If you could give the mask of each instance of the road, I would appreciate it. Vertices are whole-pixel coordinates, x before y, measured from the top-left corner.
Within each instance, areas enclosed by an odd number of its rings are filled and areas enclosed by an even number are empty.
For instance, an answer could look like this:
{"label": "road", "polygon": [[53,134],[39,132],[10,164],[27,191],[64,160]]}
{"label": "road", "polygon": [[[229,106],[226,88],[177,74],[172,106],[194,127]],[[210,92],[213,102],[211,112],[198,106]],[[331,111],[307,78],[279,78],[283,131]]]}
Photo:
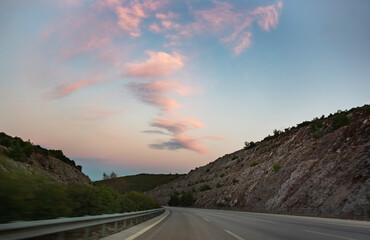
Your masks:
{"label": "road", "polygon": [[171,212],[169,216],[161,222],[134,240],[146,240],[151,239],[168,240],[172,239],[181,240],[211,239],[214,240],[277,240],[317,240],[338,240],[342,239],[353,240],[370,240],[370,222],[351,221],[331,219],[290,216],[283,215],[261,214],[242,212],[204,209],[168,207]]}

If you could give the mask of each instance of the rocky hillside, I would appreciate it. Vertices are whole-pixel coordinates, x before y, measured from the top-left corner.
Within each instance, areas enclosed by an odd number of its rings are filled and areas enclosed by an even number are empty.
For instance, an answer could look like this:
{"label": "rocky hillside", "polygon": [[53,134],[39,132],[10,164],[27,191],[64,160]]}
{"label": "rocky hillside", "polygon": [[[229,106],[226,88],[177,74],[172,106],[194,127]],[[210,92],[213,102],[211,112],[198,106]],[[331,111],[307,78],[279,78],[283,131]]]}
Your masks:
{"label": "rocky hillside", "polygon": [[0,166],[0,171],[5,172],[11,172],[18,168],[31,174],[42,174],[60,183],[72,183],[91,184],[89,177],[82,173],[82,167],[75,164],[75,162],[66,157],[61,150],[49,150],[33,144],[28,141],[24,141],[18,137],[14,137],[9,136],[4,133],[0,133],[0,155],[1,159]]}
{"label": "rocky hillside", "polygon": [[369,178],[370,168],[370,106],[366,105],[346,112],[338,111],[336,114],[302,123],[297,126],[281,131],[275,130],[273,136],[269,136],[257,143],[247,143],[244,149],[226,155],[204,166],[191,171],[187,175],[146,193],[162,204],[167,204],[172,194],[176,193],[193,192],[196,207],[244,209],[248,211],[285,213],[365,219],[370,213],[369,201],[370,197],[370,182]]}

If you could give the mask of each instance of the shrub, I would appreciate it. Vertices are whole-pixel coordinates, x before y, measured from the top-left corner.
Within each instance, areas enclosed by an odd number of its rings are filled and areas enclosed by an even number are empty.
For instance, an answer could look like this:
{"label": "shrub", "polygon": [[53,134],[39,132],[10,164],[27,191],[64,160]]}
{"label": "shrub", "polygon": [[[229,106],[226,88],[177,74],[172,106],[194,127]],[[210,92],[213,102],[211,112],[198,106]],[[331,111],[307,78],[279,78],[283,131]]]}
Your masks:
{"label": "shrub", "polygon": [[204,184],[206,185],[202,185],[199,190],[202,191],[206,191],[212,189],[208,184]]}
{"label": "shrub", "polygon": [[[170,199],[168,204],[171,206],[183,206],[185,207],[193,205],[193,204],[195,201],[193,194],[193,192],[189,191],[181,194],[181,195],[177,192],[170,196]],[[195,192],[195,189],[192,190]]]}
{"label": "shrub", "polygon": [[216,205],[218,208],[222,208],[227,206],[223,203],[221,202],[217,202],[219,203],[216,203]]}
{"label": "shrub", "polygon": [[316,118],[314,118],[311,123],[311,128],[313,132],[313,137],[316,139],[320,138],[322,135],[321,128],[323,127],[323,123],[322,119]]}
{"label": "shrub", "polygon": [[276,129],[273,130],[274,137],[276,137],[283,133],[283,131]]}
{"label": "shrub", "polygon": [[222,186],[222,184],[221,183],[217,183],[216,188],[221,188]]}
{"label": "shrub", "polygon": [[232,159],[233,160],[238,159],[240,157],[236,155],[237,156],[233,156]]}
{"label": "shrub", "polygon": [[335,114],[333,121],[333,130],[336,130],[344,126],[349,124],[349,120],[345,112],[339,111]]}
{"label": "shrub", "polygon": [[209,168],[207,169],[206,170],[207,173],[211,171],[210,170]]}
{"label": "shrub", "polygon": [[232,180],[233,184],[240,182],[239,181],[239,180],[234,179]]}
{"label": "shrub", "polygon": [[278,163],[274,163],[272,167],[273,171],[275,172],[279,171],[282,167],[282,165]]}
{"label": "shrub", "polygon": [[254,161],[250,164],[250,167],[253,167],[259,164],[258,162]]}
{"label": "shrub", "polygon": [[230,166],[226,166],[225,169],[231,168],[230,167]]}
{"label": "shrub", "polygon": [[245,150],[254,148],[254,147],[258,145],[254,142],[253,141],[249,142],[246,141],[244,144],[245,144],[244,150],[245,148]]}
{"label": "shrub", "polygon": [[223,172],[220,176],[221,178],[225,176],[225,174]]}

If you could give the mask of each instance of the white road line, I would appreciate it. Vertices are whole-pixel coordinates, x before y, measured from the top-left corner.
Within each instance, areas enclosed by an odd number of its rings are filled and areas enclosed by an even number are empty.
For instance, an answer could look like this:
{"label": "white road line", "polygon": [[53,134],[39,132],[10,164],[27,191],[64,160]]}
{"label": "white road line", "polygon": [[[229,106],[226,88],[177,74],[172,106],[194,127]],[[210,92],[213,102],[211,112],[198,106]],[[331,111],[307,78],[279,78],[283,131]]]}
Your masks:
{"label": "white road line", "polygon": [[136,238],[144,233],[159,223],[166,218],[169,214],[168,214],[164,216],[156,222],[149,226],[145,228],[133,235],[125,239],[128,240],[132,240]]}
{"label": "white road line", "polygon": [[202,217],[204,220],[210,222],[210,220],[206,219],[208,218]]}
{"label": "white road line", "polygon": [[354,240],[355,239],[343,237],[330,234],[329,234],[318,232],[307,230],[300,229],[303,231],[317,234],[328,236],[334,237],[342,239],[350,240]]}
{"label": "white road line", "polygon": [[236,238],[236,239],[241,240],[245,240],[245,239],[233,233],[232,232],[225,229],[224,231],[229,234]]}

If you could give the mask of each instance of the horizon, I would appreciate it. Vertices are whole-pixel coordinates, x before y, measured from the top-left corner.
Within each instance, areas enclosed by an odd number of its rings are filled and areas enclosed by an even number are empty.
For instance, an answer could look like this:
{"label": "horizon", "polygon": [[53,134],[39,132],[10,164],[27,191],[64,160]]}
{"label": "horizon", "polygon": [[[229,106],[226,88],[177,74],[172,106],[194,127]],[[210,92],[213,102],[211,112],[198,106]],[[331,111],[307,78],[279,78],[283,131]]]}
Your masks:
{"label": "horizon", "polygon": [[3,56],[0,62],[0,70],[3,74],[0,81],[0,130],[11,136],[17,136],[50,149],[61,149],[65,155],[83,167],[82,171],[94,181],[101,180],[104,173],[115,172],[119,177],[144,173],[153,174],[184,173],[215,160],[219,157],[243,148],[244,141],[260,141],[275,129],[282,130],[313,118],[370,103],[370,67],[370,30],[368,26],[370,5],[369,1],[297,1],[281,0],[251,1],[201,1],[189,0],[179,3],[172,0],[138,0],[132,1],[108,0],[81,2],[73,0],[48,2],[41,0],[30,2],[5,0],[0,3],[1,29],[0,50]]}

